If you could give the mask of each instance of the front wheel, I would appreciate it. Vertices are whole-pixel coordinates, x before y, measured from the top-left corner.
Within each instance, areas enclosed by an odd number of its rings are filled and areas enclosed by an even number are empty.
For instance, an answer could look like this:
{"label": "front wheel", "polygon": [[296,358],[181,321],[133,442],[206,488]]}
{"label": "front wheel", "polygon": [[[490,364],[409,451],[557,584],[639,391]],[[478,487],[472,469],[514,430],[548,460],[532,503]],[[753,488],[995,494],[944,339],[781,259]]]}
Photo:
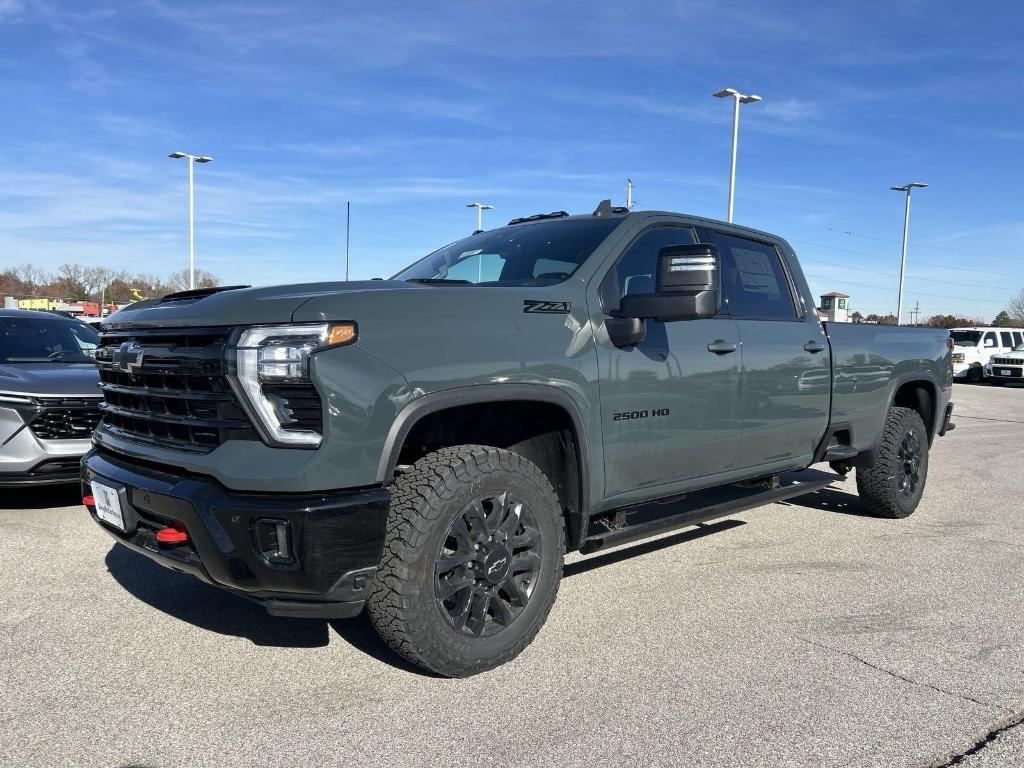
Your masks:
{"label": "front wheel", "polygon": [[969,383],[975,384],[980,383],[984,377],[984,373],[982,367],[978,365],[974,365],[967,370],[966,379]]}
{"label": "front wheel", "polygon": [[867,468],[858,468],[856,480],[859,495],[867,511],[876,516],[890,518],[904,518],[913,513],[919,504],[925,488],[928,466],[928,436],[921,416],[914,410],[903,407],[894,407],[889,410],[883,428],[882,438],[874,465]]}
{"label": "front wheel", "polygon": [[462,445],[429,453],[398,478],[393,486],[384,553],[367,605],[370,618],[381,637],[398,653],[413,663],[444,676],[464,677],[490,669],[514,658],[534,639],[551,609],[560,582],[564,549],[564,533],[560,505],[549,481],[537,466],[515,453],[487,446]]}

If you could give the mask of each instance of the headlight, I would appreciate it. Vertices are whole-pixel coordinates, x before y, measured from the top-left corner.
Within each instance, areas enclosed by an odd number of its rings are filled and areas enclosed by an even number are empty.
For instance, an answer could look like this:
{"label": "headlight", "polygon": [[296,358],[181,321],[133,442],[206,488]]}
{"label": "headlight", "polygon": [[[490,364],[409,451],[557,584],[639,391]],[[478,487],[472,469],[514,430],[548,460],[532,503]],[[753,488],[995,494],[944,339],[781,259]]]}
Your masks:
{"label": "headlight", "polygon": [[[309,356],[326,348],[354,342],[357,336],[355,323],[324,323],[253,327],[242,330],[234,346],[235,375],[231,377],[231,384],[268,443],[291,446],[317,447],[323,438],[320,429],[319,398],[309,379]],[[315,417],[312,422],[302,417],[300,411]],[[315,403],[311,409],[311,396]]]}

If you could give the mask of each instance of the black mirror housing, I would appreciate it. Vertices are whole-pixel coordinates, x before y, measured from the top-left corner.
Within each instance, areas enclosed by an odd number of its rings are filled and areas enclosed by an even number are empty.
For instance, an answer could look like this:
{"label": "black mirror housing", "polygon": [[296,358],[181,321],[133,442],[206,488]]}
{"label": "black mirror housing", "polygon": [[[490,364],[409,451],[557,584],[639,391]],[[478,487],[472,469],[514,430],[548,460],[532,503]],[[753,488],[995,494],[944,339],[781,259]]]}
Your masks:
{"label": "black mirror housing", "polygon": [[655,294],[628,294],[621,299],[620,316],[630,318],[650,318],[664,322],[691,319],[711,318],[717,314],[720,301],[720,259],[718,249],[714,244],[700,244],[667,246],[659,251]]}

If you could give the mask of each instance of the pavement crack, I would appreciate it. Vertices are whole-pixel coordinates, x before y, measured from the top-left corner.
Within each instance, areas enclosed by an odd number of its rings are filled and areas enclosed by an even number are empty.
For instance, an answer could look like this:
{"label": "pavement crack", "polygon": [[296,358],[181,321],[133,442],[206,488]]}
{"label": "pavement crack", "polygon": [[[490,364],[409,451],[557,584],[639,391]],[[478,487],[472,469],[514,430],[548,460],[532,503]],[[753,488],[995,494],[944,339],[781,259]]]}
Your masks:
{"label": "pavement crack", "polygon": [[944,689],[923,681],[913,679],[892,670],[877,665],[853,653],[841,650],[801,636],[796,638],[811,645],[854,660],[872,669],[912,685],[921,686],[945,695],[962,699],[984,707],[1005,710],[1005,708],[993,703],[980,700],[968,695]]}
{"label": "pavement crack", "polygon": [[1009,714],[991,723],[986,730],[973,739],[964,747],[959,750],[946,754],[927,764],[926,768],[950,768],[961,763],[969,757],[980,752],[990,745],[1002,734],[1024,724],[1024,711],[1017,711]]}

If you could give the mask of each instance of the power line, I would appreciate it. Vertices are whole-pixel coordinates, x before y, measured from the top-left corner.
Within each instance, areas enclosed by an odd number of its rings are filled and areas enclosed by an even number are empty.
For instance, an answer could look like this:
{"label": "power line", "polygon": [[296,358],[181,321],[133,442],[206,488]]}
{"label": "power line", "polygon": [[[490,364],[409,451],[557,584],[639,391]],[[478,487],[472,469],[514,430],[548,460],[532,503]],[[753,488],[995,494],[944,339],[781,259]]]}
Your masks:
{"label": "power line", "polygon": [[[1005,300],[987,299],[973,297],[936,294],[917,291],[912,291],[908,290],[906,293],[921,296],[969,301],[977,301],[989,303],[1006,304]],[[860,283],[842,279],[843,284],[855,285],[879,290],[889,290],[892,286],[882,286],[875,284]],[[807,272],[806,274],[814,277],[819,280],[836,281],[834,276],[825,276]]]}

